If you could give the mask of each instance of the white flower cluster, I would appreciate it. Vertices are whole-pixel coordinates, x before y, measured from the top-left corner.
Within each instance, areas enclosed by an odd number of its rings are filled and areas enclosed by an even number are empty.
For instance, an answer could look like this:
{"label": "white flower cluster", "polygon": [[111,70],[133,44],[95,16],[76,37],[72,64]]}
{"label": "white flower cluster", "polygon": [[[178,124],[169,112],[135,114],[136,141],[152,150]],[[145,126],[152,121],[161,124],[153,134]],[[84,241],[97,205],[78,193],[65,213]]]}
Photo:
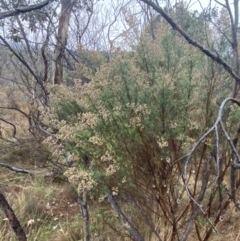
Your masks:
{"label": "white flower cluster", "polygon": [[162,138],[161,139],[157,141],[158,146],[161,148],[168,147],[168,142],[166,141]]}
{"label": "white flower cluster", "polygon": [[118,164],[109,152],[110,151],[106,151],[106,152],[101,158],[101,162],[103,162],[106,166],[106,167],[105,171],[107,176],[113,175],[113,174],[117,172],[118,169],[119,171],[119,166]]}
{"label": "white flower cluster", "polygon": [[70,168],[64,173],[68,178],[69,182],[70,182],[76,186],[77,186],[78,192],[80,193],[84,190],[90,191],[95,185],[95,181],[92,178],[90,174],[86,171],[80,170],[75,167],[71,168]]}

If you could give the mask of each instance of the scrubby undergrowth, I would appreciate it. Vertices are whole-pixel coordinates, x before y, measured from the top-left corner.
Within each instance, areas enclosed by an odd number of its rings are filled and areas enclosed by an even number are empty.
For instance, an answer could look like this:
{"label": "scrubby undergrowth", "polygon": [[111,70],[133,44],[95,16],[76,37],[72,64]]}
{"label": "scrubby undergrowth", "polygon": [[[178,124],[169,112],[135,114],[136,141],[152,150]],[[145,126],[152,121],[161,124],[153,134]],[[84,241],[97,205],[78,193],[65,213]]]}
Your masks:
{"label": "scrubby undergrowth", "polygon": [[[229,166],[231,162],[230,150],[221,132],[217,138],[221,141],[221,171],[217,167],[215,148],[213,140],[216,136],[212,133],[199,147],[194,153],[187,167],[187,181],[183,176],[185,159],[181,157],[187,154],[198,138],[214,123],[219,104],[228,90],[228,86],[222,86],[218,81],[225,75],[221,70],[212,68],[215,64],[190,47],[161,22],[158,27],[156,42],[151,40],[148,33],[142,34],[139,46],[128,52],[117,52],[108,64],[104,62],[94,74],[90,68],[79,68],[79,77],[83,72],[93,81],[83,85],[78,79],[73,87],[59,86],[50,87],[50,106],[43,120],[49,131],[58,130],[57,134],[44,140],[51,148],[54,158],[66,162],[66,153],[71,154],[67,161],[69,166],[66,170],[65,174],[83,200],[87,192],[88,201],[86,205],[90,211],[90,218],[99,218],[99,223],[105,223],[121,236],[133,235],[134,228],[147,240],[174,240],[185,235],[190,239],[208,240],[222,220],[225,222],[225,214],[229,209]],[[225,121],[229,133],[237,127],[236,120],[240,113],[237,109],[227,107]],[[84,221],[91,231],[100,227],[89,220]],[[208,75],[215,70],[211,79]],[[124,213],[129,221],[122,217]],[[188,182],[188,191],[185,190]]]}

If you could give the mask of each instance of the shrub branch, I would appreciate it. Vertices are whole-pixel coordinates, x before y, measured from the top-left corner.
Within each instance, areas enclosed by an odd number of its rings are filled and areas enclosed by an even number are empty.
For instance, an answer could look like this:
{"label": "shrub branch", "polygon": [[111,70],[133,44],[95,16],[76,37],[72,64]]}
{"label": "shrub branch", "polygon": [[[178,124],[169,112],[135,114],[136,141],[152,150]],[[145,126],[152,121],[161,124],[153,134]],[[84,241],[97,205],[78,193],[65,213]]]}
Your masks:
{"label": "shrub branch", "polygon": [[[187,177],[188,171],[188,167],[191,159],[198,146],[208,137],[210,133],[215,132],[216,138],[215,144],[216,146],[217,171],[217,175],[215,184],[212,191],[216,188],[218,184],[218,180],[220,176],[220,171],[219,148],[219,125],[232,150],[233,155],[231,161],[232,162],[231,167],[231,186],[230,197],[236,206],[236,207],[240,208],[240,206],[236,196],[236,186],[235,173],[236,169],[240,169],[240,158],[235,146],[226,129],[222,120],[223,116],[223,110],[226,104],[230,101],[240,106],[240,101],[231,97],[224,99],[219,109],[218,116],[216,121],[212,127],[200,137],[186,157],[187,157],[184,168],[184,174],[183,172],[185,183],[185,187],[188,197],[192,200],[195,205],[194,211],[190,221],[189,220],[188,226],[183,235],[181,241],[185,241],[191,229],[193,222],[194,217],[197,209],[201,211],[211,225],[214,231],[216,231],[215,225],[211,221],[207,216],[206,212],[203,209],[201,203],[205,192],[207,188],[207,184],[208,178],[204,178],[200,194],[198,200],[195,200],[193,196],[192,196],[188,187],[188,181]],[[208,168],[206,168],[206,173],[208,173]],[[238,163],[235,163],[237,159]],[[204,180],[206,181],[204,185]]]}

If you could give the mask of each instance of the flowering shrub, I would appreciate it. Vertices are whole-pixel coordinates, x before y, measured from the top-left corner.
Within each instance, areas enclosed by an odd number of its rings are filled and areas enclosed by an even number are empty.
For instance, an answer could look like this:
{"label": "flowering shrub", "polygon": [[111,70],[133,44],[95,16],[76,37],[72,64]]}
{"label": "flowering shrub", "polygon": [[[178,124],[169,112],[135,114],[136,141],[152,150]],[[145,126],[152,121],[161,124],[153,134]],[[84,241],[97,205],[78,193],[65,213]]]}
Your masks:
{"label": "flowering shrub", "polygon": [[[83,85],[78,79],[73,87],[57,86],[51,87],[51,106],[43,122],[51,129],[58,129],[57,134],[48,138],[45,142],[50,143],[53,150],[53,154],[57,159],[65,155],[66,151],[71,152],[71,163],[73,167],[66,170],[65,174],[71,183],[75,185],[80,193],[85,189],[93,199],[102,202],[106,196],[106,187],[112,190],[114,196],[136,198],[141,205],[141,210],[156,212],[167,217],[166,209],[170,211],[173,205],[189,205],[187,201],[182,202],[184,186],[181,174],[182,166],[177,160],[186,153],[193,144],[197,136],[204,131],[212,121],[211,117],[215,105],[214,101],[204,102],[204,98],[214,99],[214,87],[207,82],[201,81],[207,71],[202,64],[202,56],[193,49],[186,47],[186,43],[179,41],[177,36],[169,32],[169,35],[162,35],[160,31],[165,31],[164,26],[160,26],[157,41],[150,42],[147,34],[142,36],[142,43],[132,52],[118,52],[109,63],[103,63],[95,73],[91,72],[88,77],[93,81]],[[170,219],[180,214],[183,208],[173,215],[168,217]]]}

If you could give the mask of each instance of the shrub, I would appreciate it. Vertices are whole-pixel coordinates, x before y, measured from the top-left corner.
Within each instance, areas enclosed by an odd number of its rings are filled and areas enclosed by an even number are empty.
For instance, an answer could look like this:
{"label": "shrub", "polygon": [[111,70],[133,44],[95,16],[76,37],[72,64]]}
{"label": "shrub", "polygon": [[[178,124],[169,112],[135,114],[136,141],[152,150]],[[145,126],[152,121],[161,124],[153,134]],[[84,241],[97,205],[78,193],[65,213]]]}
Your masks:
{"label": "shrub", "polygon": [[[191,218],[190,205],[185,190],[185,180],[182,175],[183,165],[178,159],[188,152],[195,140],[212,122],[212,116],[216,100],[214,92],[216,81],[209,84],[209,80],[201,81],[206,71],[205,66],[201,65],[202,57],[184,43],[170,31],[168,35],[161,35],[161,31],[167,31],[160,25],[157,40],[150,43],[147,35],[142,37],[142,43],[133,52],[129,53],[119,51],[109,63],[102,64],[97,72],[92,77],[92,81],[84,85],[76,83],[73,88],[67,88],[63,86],[53,87],[52,106],[45,121],[50,126],[58,127],[59,131],[57,135],[46,140],[55,149],[54,154],[57,158],[69,150],[72,154],[71,159],[75,166],[68,169],[65,174],[78,190],[80,195],[85,190],[93,200],[103,204],[107,194],[107,189],[111,189],[114,195],[121,203],[132,202],[123,208],[127,214],[133,213],[132,219],[139,229],[142,223],[147,223],[150,231],[163,225],[167,231],[163,235],[167,237],[176,235],[176,228],[181,234],[187,225],[187,220]],[[204,170],[207,164],[206,158],[211,150],[211,139],[209,143],[203,144],[194,158],[193,164],[189,166],[189,181],[193,186],[193,197],[197,196],[202,186],[198,183],[204,179]],[[176,219],[182,222],[182,226],[177,228]],[[160,222],[153,228],[154,219]],[[111,225],[115,223],[111,218]],[[202,101],[208,99],[207,103]]]}

